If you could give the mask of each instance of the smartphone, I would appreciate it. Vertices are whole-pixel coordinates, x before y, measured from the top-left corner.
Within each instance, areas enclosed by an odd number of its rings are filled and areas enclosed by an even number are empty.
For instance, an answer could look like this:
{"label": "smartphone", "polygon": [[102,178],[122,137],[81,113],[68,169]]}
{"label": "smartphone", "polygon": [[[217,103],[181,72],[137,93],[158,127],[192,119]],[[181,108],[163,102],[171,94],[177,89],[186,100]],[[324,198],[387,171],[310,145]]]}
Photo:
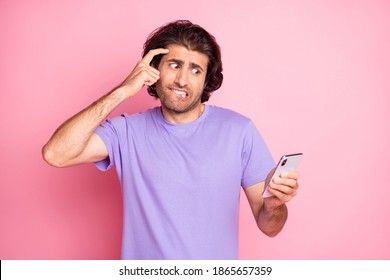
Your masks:
{"label": "smartphone", "polygon": [[[279,177],[283,172],[290,171],[296,171],[301,160],[304,154],[300,153],[296,153],[298,154],[283,155],[280,159],[278,163],[270,180],[274,178]],[[268,186],[265,186],[265,188],[263,192],[263,197],[270,197],[274,195],[268,190]]]}

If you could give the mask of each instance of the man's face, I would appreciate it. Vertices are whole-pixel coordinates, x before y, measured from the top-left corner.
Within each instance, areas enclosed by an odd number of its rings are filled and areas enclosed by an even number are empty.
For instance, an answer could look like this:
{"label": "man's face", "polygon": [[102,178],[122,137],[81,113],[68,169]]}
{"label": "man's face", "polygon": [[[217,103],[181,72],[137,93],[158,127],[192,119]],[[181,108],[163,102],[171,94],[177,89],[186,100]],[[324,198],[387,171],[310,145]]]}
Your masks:
{"label": "man's face", "polygon": [[160,72],[160,78],[156,84],[156,88],[157,94],[161,102],[163,110],[170,111],[168,112],[178,114],[196,112],[201,107],[201,97],[204,88],[208,62],[208,57],[204,54],[195,51],[191,51],[184,47],[179,45],[168,45],[169,53],[163,56],[160,62],[158,69]]}

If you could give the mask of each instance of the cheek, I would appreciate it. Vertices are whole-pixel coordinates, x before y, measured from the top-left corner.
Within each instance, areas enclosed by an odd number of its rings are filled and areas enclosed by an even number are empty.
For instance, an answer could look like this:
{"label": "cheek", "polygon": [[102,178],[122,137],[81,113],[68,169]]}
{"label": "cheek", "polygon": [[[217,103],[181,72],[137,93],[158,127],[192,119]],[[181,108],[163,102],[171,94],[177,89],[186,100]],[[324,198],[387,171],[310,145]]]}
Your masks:
{"label": "cheek", "polygon": [[155,83],[155,87],[157,95],[158,96],[159,96],[160,98],[161,92],[163,92],[163,88],[161,80],[160,79]]}
{"label": "cheek", "polygon": [[203,91],[206,85],[205,83],[205,79],[198,79],[196,82],[196,87],[200,92],[204,92]]}
{"label": "cheek", "polygon": [[175,78],[174,74],[168,71],[162,71],[164,72],[160,72],[160,76],[158,81],[162,83],[163,84],[167,84],[168,82],[168,84],[175,79]]}

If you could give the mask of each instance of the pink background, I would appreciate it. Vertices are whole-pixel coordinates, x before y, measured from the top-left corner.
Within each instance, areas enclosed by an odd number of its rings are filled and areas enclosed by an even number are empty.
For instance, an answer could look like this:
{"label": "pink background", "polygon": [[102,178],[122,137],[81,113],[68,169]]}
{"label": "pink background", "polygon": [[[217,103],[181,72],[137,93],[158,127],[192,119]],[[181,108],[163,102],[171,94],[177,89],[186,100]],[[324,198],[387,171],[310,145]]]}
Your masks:
{"label": "pink background", "polygon": [[[92,164],[65,169],[55,169],[45,164],[41,158],[40,149],[60,123],[89,104],[123,80],[139,59],[146,36],[158,26],[174,19],[188,19],[203,26],[215,35],[222,48],[225,80],[221,89],[214,94],[209,103],[233,109],[253,119],[266,140],[276,160],[284,153],[304,152],[305,156],[300,169],[301,175],[299,195],[289,203],[289,220],[283,232],[274,239],[267,238],[257,230],[246,200],[243,195],[240,228],[240,256],[244,259],[390,259],[390,179],[390,126],[390,1],[313,1],[307,0],[287,1],[221,1],[199,0],[194,2],[178,1],[114,1],[110,0],[78,1],[26,1],[1,0],[0,5],[0,112],[1,116],[0,221],[0,259],[115,259],[120,257],[121,227],[121,195],[115,171],[99,172]],[[126,112],[134,113],[159,104],[143,91],[132,101],[124,103],[114,113]]]}

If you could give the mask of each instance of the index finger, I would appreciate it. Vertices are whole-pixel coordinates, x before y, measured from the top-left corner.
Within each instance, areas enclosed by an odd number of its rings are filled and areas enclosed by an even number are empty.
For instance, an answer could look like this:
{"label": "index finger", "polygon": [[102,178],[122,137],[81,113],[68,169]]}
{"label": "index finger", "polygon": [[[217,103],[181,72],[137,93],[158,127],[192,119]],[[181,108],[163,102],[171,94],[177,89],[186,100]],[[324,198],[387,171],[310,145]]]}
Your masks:
{"label": "index finger", "polygon": [[165,54],[169,52],[169,49],[159,48],[157,49],[153,49],[151,50],[144,56],[143,61],[149,65],[155,56],[159,55],[160,54]]}
{"label": "index finger", "polygon": [[297,171],[292,171],[290,172],[283,172],[280,176],[281,178],[288,179],[293,179],[298,180],[300,175]]}

